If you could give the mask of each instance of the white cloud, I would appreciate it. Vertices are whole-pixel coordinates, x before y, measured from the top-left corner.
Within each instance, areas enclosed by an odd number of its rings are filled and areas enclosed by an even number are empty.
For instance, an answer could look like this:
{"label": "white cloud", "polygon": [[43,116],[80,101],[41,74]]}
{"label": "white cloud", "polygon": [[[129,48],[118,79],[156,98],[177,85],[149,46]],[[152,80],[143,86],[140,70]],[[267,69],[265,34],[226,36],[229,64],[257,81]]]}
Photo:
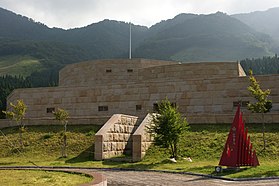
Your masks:
{"label": "white cloud", "polygon": [[0,6],[22,15],[32,18],[37,21],[41,22],[51,27],[56,27],[69,28],[85,26],[92,23],[100,21],[104,19],[110,19],[129,22],[130,21],[136,24],[150,26],[162,20],[169,19],[181,13],[188,13],[207,14],[221,11],[229,14],[254,11],[259,10],[265,10],[272,7],[279,7],[279,0],[212,0],[135,0],[0,0]]}

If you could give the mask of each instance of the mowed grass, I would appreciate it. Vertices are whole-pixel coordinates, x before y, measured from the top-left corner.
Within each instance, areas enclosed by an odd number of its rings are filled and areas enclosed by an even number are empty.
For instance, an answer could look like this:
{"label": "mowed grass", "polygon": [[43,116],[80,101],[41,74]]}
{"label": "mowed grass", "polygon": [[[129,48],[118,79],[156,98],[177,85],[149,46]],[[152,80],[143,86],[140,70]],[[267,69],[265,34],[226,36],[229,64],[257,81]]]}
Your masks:
{"label": "mowed grass", "polygon": [[29,56],[6,56],[4,57],[0,57],[0,75],[20,75],[24,77],[25,77],[29,76],[32,72],[34,72],[43,68],[43,67],[39,60]]}
{"label": "mowed grass", "polygon": [[[135,163],[121,161],[121,156],[116,162],[114,158],[102,161],[94,161],[94,135],[101,126],[88,125],[70,126],[67,134],[68,144],[67,148],[68,158],[60,158],[60,154],[61,148],[60,141],[62,126],[29,126],[24,134],[24,142],[25,146],[23,151],[19,152],[17,149],[18,139],[17,128],[12,128],[2,129],[6,136],[0,136],[0,165],[7,166],[11,165],[68,166],[98,167],[103,168],[128,168],[144,170],[166,170],[178,172],[190,172],[216,175],[213,168],[218,165],[230,127],[230,125],[225,124],[221,125],[191,125],[190,131],[184,134],[183,138],[179,143],[179,152],[180,156],[177,163],[173,163],[169,161],[169,154],[167,149],[158,147],[154,145],[151,146],[143,160]],[[249,177],[260,177],[279,176],[279,124],[270,124],[266,126],[266,131],[267,147],[265,151],[262,151],[262,126],[258,124],[251,125],[247,125],[253,146],[256,151],[261,165],[255,168],[249,167],[236,172],[230,171],[226,171],[218,175],[223,176],[236,178]],[[191,157],[194,162],[189,162],[184,158]]]}
{"label": "mowed grass", "polygon": [[88,183],[93,180],[92,179],[91,177],[83,175],[84,174],[76,174],[61,172],[52,171],[32,170],[0,170],[0,178],[1,176],[0,184],[3,185],[7,186],[26,185],[26,186],[31,185],[50,186],[48,185],[70,186],[80,185],[81,184]]}

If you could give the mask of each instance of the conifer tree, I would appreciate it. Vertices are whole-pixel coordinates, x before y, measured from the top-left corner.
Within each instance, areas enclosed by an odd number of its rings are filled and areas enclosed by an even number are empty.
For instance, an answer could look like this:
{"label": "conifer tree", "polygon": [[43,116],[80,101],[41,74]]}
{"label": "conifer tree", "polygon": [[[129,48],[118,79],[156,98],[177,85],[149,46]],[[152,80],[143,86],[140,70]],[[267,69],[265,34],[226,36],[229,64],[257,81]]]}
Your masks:
{"label": "conifer tree", "polygon": [[176,158],[178,157],[177,148],[178,143],[183,133],[188,130],[189,127],[187,122],[185,118],[182,118],[179,112],[178,111],[178,107],[174,106],[170,103],[168,99],[165,99],[158,104],[158,110],[159,108],[158,114],[154,114],[153,117],[153,125],[149,128],[149,132],[151,132],[154,136],[155,144],[170,149],[172,158]]}

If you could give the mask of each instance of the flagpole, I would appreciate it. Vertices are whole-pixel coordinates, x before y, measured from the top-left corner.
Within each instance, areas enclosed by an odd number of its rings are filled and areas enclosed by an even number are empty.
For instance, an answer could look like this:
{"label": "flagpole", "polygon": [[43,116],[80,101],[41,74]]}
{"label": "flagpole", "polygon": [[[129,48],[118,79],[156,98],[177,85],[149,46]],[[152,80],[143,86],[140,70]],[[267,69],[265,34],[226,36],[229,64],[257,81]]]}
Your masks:
{"label": "flagpole", "polygon": [[132,57],[132,49],[131,51],[132,46],[130,45],[132,45],[131,36],[131,21],[130,24],[130,35],[129,48],[129,59],[133,58]]}

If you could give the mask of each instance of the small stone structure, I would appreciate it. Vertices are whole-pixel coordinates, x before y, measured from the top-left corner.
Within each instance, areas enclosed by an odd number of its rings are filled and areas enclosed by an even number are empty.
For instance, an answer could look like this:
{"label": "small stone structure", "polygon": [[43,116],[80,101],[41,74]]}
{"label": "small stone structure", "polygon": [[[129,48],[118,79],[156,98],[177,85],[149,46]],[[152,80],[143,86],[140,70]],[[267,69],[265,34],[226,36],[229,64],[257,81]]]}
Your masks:
{"label": "small stone structure", "polygon": [[95,159],[98,160],[106,159],[115,156],[125,154],[131,154],[132,150],[132,136],[133,132],[137,129],[138,125],[137,120],[138,122],[138,117],[119,114],[114,114],[103,126],[95,135]]}
{"label": "small stone structure", "polygon": [[140,161],[144,156],[146,151],[152,142],[152,139],[149,133],[145,130],[146,126],[150,124],[152,118],[150,114],[147,115],[143,121],[139,124],[140,120],[138,117],[120,114],[114,114],[95,135],[95,153],[94,151],[95,160],[101,160],[106,159],[124,154],[128,155],[132,155],[132,161]]}
{"label": "small stone structure", "polygon": [[132,158],[133,162],[139,161],[144,157],[147,150],[151,144],[153,140],[153,139],[150,133],[148,133],[147,128],[147,126],[150,126],[152,122],[152,118],[153,119],[151,114],[147,114],[147,115],[141,123],[140,125],[134,133],[132,137],[133,143],[133,149]]}

